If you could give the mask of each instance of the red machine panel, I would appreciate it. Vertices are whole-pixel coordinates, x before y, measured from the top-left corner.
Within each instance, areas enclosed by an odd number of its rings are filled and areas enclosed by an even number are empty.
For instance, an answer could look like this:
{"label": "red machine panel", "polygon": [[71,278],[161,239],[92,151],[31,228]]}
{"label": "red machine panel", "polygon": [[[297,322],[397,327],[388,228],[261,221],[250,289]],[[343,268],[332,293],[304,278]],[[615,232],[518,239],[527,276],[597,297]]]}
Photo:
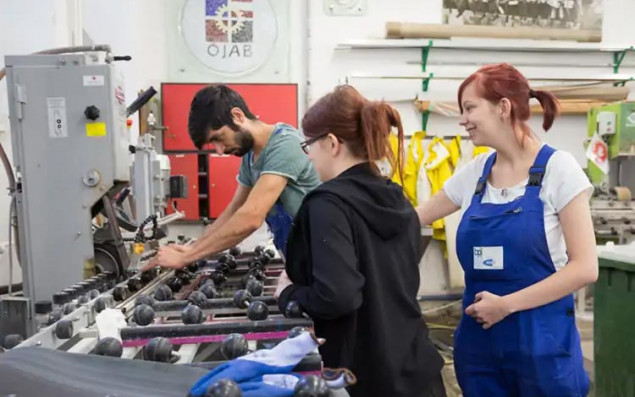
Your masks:
{"label": "red machine panel", "polygon": [[227,206],[233,197],[238,184],[236,177],[237,177],[241,161],[241,157],[231,156],[222,156],[214,154],[208,155],[209,191],[208,197],[209,203],[209,218],[217,218]]}
{"label": "red machine panel", "polygon": [[190,153],[188,154],[173,154],[169,155],[171,170],[171,175],[186,175],[188,190],[186,199],[170,199],[166,213],[169,214],[174,212],[172,209],[172,201],[176,202],[176,209],[185,213],[185,219],[192,220],[199,220],[199,214],[198,159],[197,153]]}
{"label": "red machine panel", "polygon": [[[228,86],[240,93],[245,100],[252,113],[266,123],[284,122],[297,127],[298,123],[297,94],[297,85],[293,84],[228,84]],[[187,128],[187,124],[190,106],[192,100],[197,91],[208,84],[194,84],[164,83],[161,88],[162,92],[163,124],[169,128],[163,135],[163,152],[197,151],[190,139]]]}

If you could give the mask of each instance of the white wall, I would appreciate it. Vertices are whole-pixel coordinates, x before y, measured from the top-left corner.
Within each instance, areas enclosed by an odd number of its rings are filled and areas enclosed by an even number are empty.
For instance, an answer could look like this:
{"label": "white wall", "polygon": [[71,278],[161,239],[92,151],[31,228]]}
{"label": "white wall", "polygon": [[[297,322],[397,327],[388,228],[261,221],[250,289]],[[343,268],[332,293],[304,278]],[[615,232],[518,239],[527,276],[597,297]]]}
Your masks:
{"label": "white wall", "polygon": [[[0,57],[9,54],[21,54],[77,42],[80,36],[77,27],[82,26],[93,42],[110,44],[117,55],[132,55],[133,61],[118,64],[125,76],[127,96],[129,103],[138,91],[152,85],[158,89],[161,82],[169,80],[168,36],[175,16],[168,14],[170,0],[2,0],[0,7]],[[346,75],[356,72],[387,74],[399,72],[414,73],[420,69],[415,65],[407,65],[405,61],[418,61],[420,56],[419,50],[361,51],[346,52],[333,50],[337,43],[350,40],[383,37],[386,20],[437,23],[441,21],[441,0],[402,0],[398,1],[368,0],[368,14],[363,17],[341,17],[325,15],[322,0],[290,0],[288,32],[289,36],[289,65],[284,81],[298,83],[300,90],[300,116],[304,110],[305,100],[311,103],[342,81]],[[409,102],[421,88],[417,81],[350,81],[370,98],[403,101],[394,103],[402,115],[406,129],[412,132],[420,127],[420,117]],[[635,44],[635,25],[623,16],[635,14],[635,3],[631,0],[605,0],[603,38],[605,45]],[[586,118],[566,116],[558,120],[552,132],[545,136],[545,140],[560,148],[572,151],[583,164],[582,140],[586,134]],[[496,53],[445,52],[433,49],[428,60],[449,62],[458,59],[480,62],[505,61],[509,62],[549,60],[572,62],[570,58],[559,56],[550,57],[533,54],[522,56]],[[0,172],[0,248],[7,241],[9,199],[5,194],[7,183],[4,172]],[[3,80],[0,84],[0,140],[7,151],[11,150],[7,119],[6,84]],[[432,80],[428,98],[454,100],[458,83]],[[441,134],[454,134],[460,131],[456,120],[432,115],[427,130]],[[608,68],[578,70],[569,67],[557,69],[523,68],[528,73],[558,75],[610,73]],[[451,67],[430,65],[428,71],[469,73],[477,67]],[[6,284],[7,255],[0,255],[0,284]],[[574,59],[579,60],[611,62],[610,55],[591,55]],[[635,64],[635,54],[629,54],[625,60]],[[531,122],[535,130],[540,131],[539,119]],[[635,69],[624,68],[622,72],[635,74]]]}
{"label": "white wall", "polygon": [[[137,0],[133,1],[117,0],[110,0],[106,2],[98,0],[82,0],[83,29],[94,44],[110,44],[114,55],[130,55],[133,60],[117,62],[117,68],[123,72],[127,104],[131,103],[137,95],[140,90],[144,90],[152,86],[159,90],[161,82],[165,81],[167,76],[166,27],[166,0]],[[138,126],[137,119],[133,117],[133,125],[131,129],[135,143],[138,136]]]}

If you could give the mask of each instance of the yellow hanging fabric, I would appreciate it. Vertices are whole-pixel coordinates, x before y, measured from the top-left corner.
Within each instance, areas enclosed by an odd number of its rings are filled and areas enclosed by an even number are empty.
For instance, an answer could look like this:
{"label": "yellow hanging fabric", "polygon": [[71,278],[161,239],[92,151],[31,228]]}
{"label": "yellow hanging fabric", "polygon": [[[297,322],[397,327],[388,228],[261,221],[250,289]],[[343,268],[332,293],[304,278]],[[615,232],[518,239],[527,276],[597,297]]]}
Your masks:
{"label": "yellow hanging fabric", "polygon": [[[398,172],[393,172],[391,179],[393,182],[403,187],[404,193],[408,200],[415,206],[417,205],[416,196],[416,186],[418,169],[417,164],[418,164],[413,151],[412,140],[405,154],[403,174],[403,184]],[[397,160],[398,150],[398,136],[392,132],[389,137],[390,146],[395,160]],[[420,132],[425,138],[425,132],[421,131]]]}
{"label": "yellow hanging fabric", "polygon": [[404,171],[404,181],[403,185],[404,191],[408,199],[415,207],[418,205],[417,190],[418,173],[425,154],[423,147],[423,140],[426,135],[426,131],[416,131],[411,137],[406,156]]}
{"label": "yellow hanging fabric", "polygon": [[[425,168],[431,185],[431,194],[433,195],[441,190],[446,180],[450,178],[452,174],[451,153],[449,148],[442,139],[437,137],[429,144],[428,149],[429,153]],[[432,223],[433,233],[433,238],[440,240],[445,240],[445,224],[444,219],[440,219]]]}
{"label": "yellow hanging fabric", "polygon": [[475,146],[473,150],[473,158],[483,153],[487,153],[490,149],[488,147],[482,146]]}
{"label": "yellow hanging fabric", "polygon": [[455,169],[461,157],[461,139],[459,135],[452,139],[448,145],[448,147],[450,154],[450,159],[453,171]]}

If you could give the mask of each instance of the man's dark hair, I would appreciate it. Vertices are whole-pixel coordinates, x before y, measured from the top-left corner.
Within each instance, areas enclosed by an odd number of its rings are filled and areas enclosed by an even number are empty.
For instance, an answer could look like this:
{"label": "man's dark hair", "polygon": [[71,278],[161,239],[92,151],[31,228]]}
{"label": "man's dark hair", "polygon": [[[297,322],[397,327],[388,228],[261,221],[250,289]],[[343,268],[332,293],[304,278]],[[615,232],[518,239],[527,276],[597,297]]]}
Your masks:
{"label": "man's dark hair", "polygon": [[225,85],[219,84],[217,85],[211,85],[200,90],[194,97],[191,104],[188,122],[188,132],[195,146],[200,150],[207,142],[207,133],[210,129],[216,130],[226,125],[235,131],[239,128],[234,124],[231,113],[232,108],[239,108],[245,115],[248,119],[255,120],[256,118],[250,111],[242,97],[235,91]]}

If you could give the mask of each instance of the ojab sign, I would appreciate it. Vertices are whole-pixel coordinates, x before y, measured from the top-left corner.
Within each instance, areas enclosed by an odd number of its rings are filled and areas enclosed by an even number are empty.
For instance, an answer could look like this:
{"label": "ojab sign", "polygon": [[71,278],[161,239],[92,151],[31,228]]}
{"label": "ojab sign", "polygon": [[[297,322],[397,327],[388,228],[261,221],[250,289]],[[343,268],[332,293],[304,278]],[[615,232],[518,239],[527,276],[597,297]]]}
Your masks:
{"label": "ojab sign", "polygon": [[255,70],[265,62],[273,51],[277,39],[278,31],[276,16],[268,0],[188,0],[183,9],[180,27],[181,34],[193,55],[206,66],[219,73],[226,74],[244,74]]}

